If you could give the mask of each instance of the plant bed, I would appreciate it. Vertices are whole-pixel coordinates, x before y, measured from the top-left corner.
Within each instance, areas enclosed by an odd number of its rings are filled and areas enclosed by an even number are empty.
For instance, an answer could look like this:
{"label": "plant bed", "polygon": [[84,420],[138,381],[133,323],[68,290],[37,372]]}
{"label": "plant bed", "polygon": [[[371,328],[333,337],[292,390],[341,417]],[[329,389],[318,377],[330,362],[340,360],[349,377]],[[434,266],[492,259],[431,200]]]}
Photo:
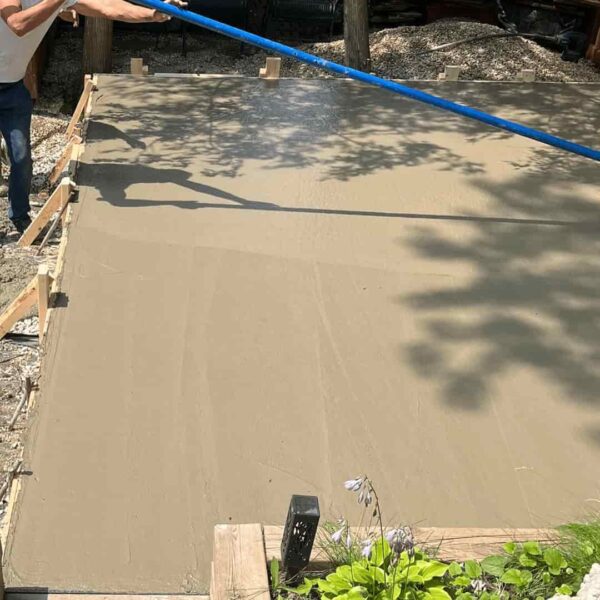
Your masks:
{"label": "plant bed", "polygon": [[[318,530],[315,543],[301,573],[286,576],[285,556],[282,557],[282,541],[291,535],[283,547],[289,547],[290,541],[300,530],[275,526],[249,525],[218,525],[215,530],[211,591],[212,600],[241,600],[245,598],[263,600],[489,600],[545,600],[555,595],[573,596],[593,564],[600,561],[600,521],[554,529],[442,528],[383,528],[380,517],[378,500],[365,501],[367,494],[362,493],[359,500],[369,518],[367,527],[349,527],[345,521],[327,524]],[[368,479],[364,477],[365,490],[375,493]]]}

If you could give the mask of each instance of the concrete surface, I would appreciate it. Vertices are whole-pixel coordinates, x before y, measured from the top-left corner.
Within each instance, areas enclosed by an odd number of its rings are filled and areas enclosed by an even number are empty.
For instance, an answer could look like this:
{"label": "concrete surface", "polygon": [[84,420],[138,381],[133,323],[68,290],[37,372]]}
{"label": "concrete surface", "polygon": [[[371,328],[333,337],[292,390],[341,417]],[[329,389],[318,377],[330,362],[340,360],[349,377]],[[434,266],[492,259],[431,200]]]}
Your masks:
{"label": "concrete surface", "polygon": [[[30,435],[23,487],[7,549],[7,587],[72,591],[170,593],[207,591],[213,525],[218,522],[283,523],[291,493],[319,494],[324,517],[360,518],[352,496],[341,488],[343,480],[366,471],[379,487],[386,522],[448,526],[545,526],[581,516],[600,495],[600,178],[599,165],[379,91],[340,81],[184,80],[101,77],[80,180],[82,192],[66,258],[63,298],[49,338],[39,404]],[[598,146],[600,85],[441,84],[429,88],[464,102]]]}

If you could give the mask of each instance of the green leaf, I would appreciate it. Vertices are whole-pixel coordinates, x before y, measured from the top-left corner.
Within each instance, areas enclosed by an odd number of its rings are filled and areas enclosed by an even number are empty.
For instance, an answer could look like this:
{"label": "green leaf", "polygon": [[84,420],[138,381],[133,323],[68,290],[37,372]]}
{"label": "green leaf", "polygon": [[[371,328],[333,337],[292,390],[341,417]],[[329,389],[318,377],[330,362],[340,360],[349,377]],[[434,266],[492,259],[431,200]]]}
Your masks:
{"label": "green leaf", "polygon": [[514,569],[509,569],[502,575],[501,580],[502,582],[510,585],[514,585],[520,588],[524,587],[530,583],[533,579],[532,575],[529,571]]}
{"label": "green leaf", "polygon": [[357,583],[364,584],[371,584],[375,579],[375,570],[380,571],[383,575],[383,571],[377,567],[373,567],[367,568],[359,563],[353,563],[352,568],[353,581]]}
{"label": "green leaf", "polygon": [[471,579],[478,579],[482,574],[482,569],[480,565],[476,561],[472,560],[466,561],[464,566],[466,575]]}
{"label": "green leaf", "polygon": [[279,589],[280,583],[280,564],[278,560],[274,559],[270,561],[270,566],[271,586],[273,590]]}
{"label": "green leaf", "polygon": [[354,580],[354,574],[353,570],[354,564],[352,567],[348,565],[342,565],[336,569],[335,573],[346,581],[351,585],[353,584]]}
{"label": "green leaf", "polygon": [[503,574],[508,561],[507,557],[503,556],[489,556],[482,560],[480,564],[484,572],[495,577],[501,577]]}
{"label": "green leaf", "polygon": [[549,572],[543,572],[542,577],[542,581],[544,584],[548,584],[551,582],[552,578]]}
{"label": "green leaf", "polygon": [[518,545],[514,542],[508,542],[503,545],[503,548],[506,553],[511,555],[515,553],[517,546]]}
{"label": "green leaf", "polygon": [[572,588],[568,585],[566,584],[562,584],[562,585],[556,588],[555,589],[556,593],[559,594],[567,596],[572,596],[573,592]]}
{"label": "green leaf", "polygon": [[554,548],[549,548],[544,551],[543,556],[545,563],[548,565],[550,573],[553,575],[559,575],[561,570],[562,569],[567,567],[568,565],[561,552]]}
{"label": "green leaf", "polygon": [[443,563],[438,561],[432,561],[419,571],[424,581],[429,581],[434,578],[439,577],[443,577],[449,569],[449,565]]}
{"label": "green leaf", "polygon": [[360,586],[356,586],[352,588],[347,594],[348,600],[364,600],[364,598],[368,596],[368,592],[364,587]]}
{"label": "green leaf", "polygon": [[337,596],[339,593],[338,589],[333,585],[327,581],[320,578],[317,582],[318,589],[322,592],[327,595],[333,596]]}
{"label": "green leaf", "polygon": [[390,546],[385,538],[381,538],[373,544],[371,555],[370,558],[371,563],[377,566],[381,566],[385,564],[386,559],[390,556],[391,552]]}
{"label": "green leaf", "polygon": [[581,547],[585,554],[588,557],[593,555],[595,551],[595,547],[592,543],[588,541],[584,541],[583,543],[582,541]]}
{"label": "green leaf", "polygon": [[336,572],[331,574],[326,577],[326,581],[331,585],[332,585],[336,593],[337,594],[344,593],[348,591],[352,587],[352,583]]}
{"label": "green leaf", "polygon": [[303,596],[307,596],[312,590],[316,582],[305,577],[303,583],[293,590],[292,591],[298,595]]}
{"label": "green leaf", "polygon": [[457,587],[466,587],[470,585],[471,583],[471,579],[465,575],[462,575],[457,577],[452,580],[452,584]]}
{"label": "green leaf", "polygon": [[440,587],[431,587],[427,589],[426,596],[430,600],[452,600],[451,596],[443,587],[439,586]]}
{"label": "green leaf", "polygon": [[536,596],[535,600],[546,600],[544,596]]}
{"label": "green leaf", "polygon": [[537,565],[537,561],[533,558],[524,553],[523,553],[519,555],[519,562],[521,566],[526,567],[536,567]]}
{"label": "green leaf", "polygon": [[539,542],[535,541],[532,541],[523,543],[523,550],[528,554],[534,556],[541,556],[542,553]]}
{"label": "green leaf", "polygon": [[474,595],[468,592],[463,592],[456,596],[456,600],[475,600],[475,599]]}
{"label": "green leaf", "polygon": [[449,567],[448,571],[451,576],[455,577],[461,575],[462,575],[462,567],[456,562],[452,562],[449,566]]}

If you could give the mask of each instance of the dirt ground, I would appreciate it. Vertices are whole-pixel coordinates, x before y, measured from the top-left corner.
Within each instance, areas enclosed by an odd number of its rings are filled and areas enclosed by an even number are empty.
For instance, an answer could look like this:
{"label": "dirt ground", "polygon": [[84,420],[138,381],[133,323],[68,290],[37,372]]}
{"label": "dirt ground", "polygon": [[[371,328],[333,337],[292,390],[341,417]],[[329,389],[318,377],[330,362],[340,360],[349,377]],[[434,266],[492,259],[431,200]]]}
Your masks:
{"label": "dirt ground", "polygon": [[[40,354],[33,337],[33,347],[7,339],[0,341],[0,467],[4,480],[22,454],[21,437],[25,427],[26,411],[22,412],[13,432],[8,430],[8,425],[23,395],[25,377],[30,377],[34,382],[38,379]],[[35,247],[22,249],[17,246],[18,236],[12,228],[7,216],[8,200],[3,196],[0,200],[0,313],[9,305],[35,274],[40,263],[48,262],[52,265],[57,253],[57,244],[61,233],[59,227],[53,239],[39,257]],[[68,118],[63,115],[53,115],[42,112],[35,115],[32,124],[32,145],[34,160],[34,176],[31,203],[34,212],[40,208],[49,195],[48,177],[66,142],[64,135]],[[14,332],[30,335],[38,334],[37,316],[33,315],[15,326]],[[0,519],[4,515],[8,494],[0,503]],[[8,175],[8,167],[3,165],[2,174],[4,180]]]}
{"label": "dirt ground", "polygon": [[[446,65],[459,65],[462,69],[461,80],[515,80],[522,69],[535,69],[537,80],[563,82],[600,82],[600,69],[586,59],[575,63],[563,61],[557,51],[542,47],[533,41],[520,38],[499,38],[461,45],[442,51],[430,51],[440,45],[480,35],[499,34],[505,31],[492,25],[467,21],[443,20],[420,27],[406,26],[371,33],[372,70],[382,77],[412,80],[436,79]],[[246,47],[242,48],[239,43],[213,34],[190,30],[187,35],[187,55],[182,55],[182,36],[178,33],[149,33],[117,30],[114,37],[113,54],[113,70],[118,73],[130,72],[130,57],[143,57],[151,73],[164,72],[257,75],[265,60],[265,53]],[[81,30],[61,29],[56,39],[49,66],[44,80],[42,105],[51,111],[68,110],[77,100],[82,79],[81,60],[83,43]],[[302,49],[334,61],[344,62],[344,40],[336,39],[331,41],[299,45]],[[282,77],[325,77],[325,72],[285,59],[282,64]]]}

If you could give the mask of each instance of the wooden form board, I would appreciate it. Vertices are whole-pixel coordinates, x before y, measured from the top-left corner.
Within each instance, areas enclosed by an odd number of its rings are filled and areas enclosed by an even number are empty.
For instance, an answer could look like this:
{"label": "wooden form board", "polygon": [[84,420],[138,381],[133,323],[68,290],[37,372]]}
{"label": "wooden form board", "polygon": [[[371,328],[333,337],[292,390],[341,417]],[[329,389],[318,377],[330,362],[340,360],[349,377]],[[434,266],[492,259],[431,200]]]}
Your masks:
{"label": "wooden form board", "polygon": [[65,205],[69,202],[70,196],[75,187],[72,181],[68,178],[64,178],[39,212],[29,227],[24,233],[17,244],[22,247],[30,246],[37,238],[41,232],[50,220],[53,214],[64,209]]}
{"label": "wooden form board", "polygon": [[211,600],[270,600],[269,584],[262,526],[258,524],[245,524],[243,525],[219,525],[215,526],[210,596]]}
{"label": "wooden form board", "polygon": [[5,600],[209,600],[209,596],[205,595],[191,595],[187,594],[173,595],[156,595],[102,594],[79,594],[57,593],[41,593],[13,592],[9,590],[5,595]]}
{"label": "wooden form board", "polygon": [[50,294],[50,289],[53,279],[49,272],[48,265],[41,265],[37,274],[11,304],[0,315],[0,340],[6,335],[18,321],[24,318],[33,308],[37,303],[39,318],[40,340],[43,338],[49,306]]}
{"label": "wooden form board", "polygon": [[267,57],[265,67],[260,69],[259,76],[265,79],[278,79],[280,76],[281,62],[281,58],[277,57]]}
{"label": "wooden form board", "polygon": [[27,315],[35,305],[37,301],[37,293],[38,277],[36,275],[19,295],[5,310],[0,316],[0,339],[2,339],[12,328],[16,323]]}
{"label": "wooden form board", "polygon": [[90,77],[86,77],[84,85],[84,89],[67,129],[66,135],[69,140],[72,137],[79,122],[85,111],[92,92],[95,86],[93,79]]}
{"label": "wooden form board", "polygon": [[[430,551],[437,550],[436,554],[440,559],[462,561],[471,559],[480,560],[501,550],[503,544],[510,541],[522,542],[535,540],[540,541],[550,541],[555,538],[555,531],[548,529],[510,529],[488,528],[414,528],[413,531],[417,545]],[[266,555],[269,561],[273,558],[281,560],[281,553],[280,549],[283,532],[283,527],[277,526],[265,526],[264,530]],[[311,557],[311,565],[320,567],[329,562],[319,543],[319,537],[327,534],[320,528]],[[360,531],[353,529],[359,535]]]}

